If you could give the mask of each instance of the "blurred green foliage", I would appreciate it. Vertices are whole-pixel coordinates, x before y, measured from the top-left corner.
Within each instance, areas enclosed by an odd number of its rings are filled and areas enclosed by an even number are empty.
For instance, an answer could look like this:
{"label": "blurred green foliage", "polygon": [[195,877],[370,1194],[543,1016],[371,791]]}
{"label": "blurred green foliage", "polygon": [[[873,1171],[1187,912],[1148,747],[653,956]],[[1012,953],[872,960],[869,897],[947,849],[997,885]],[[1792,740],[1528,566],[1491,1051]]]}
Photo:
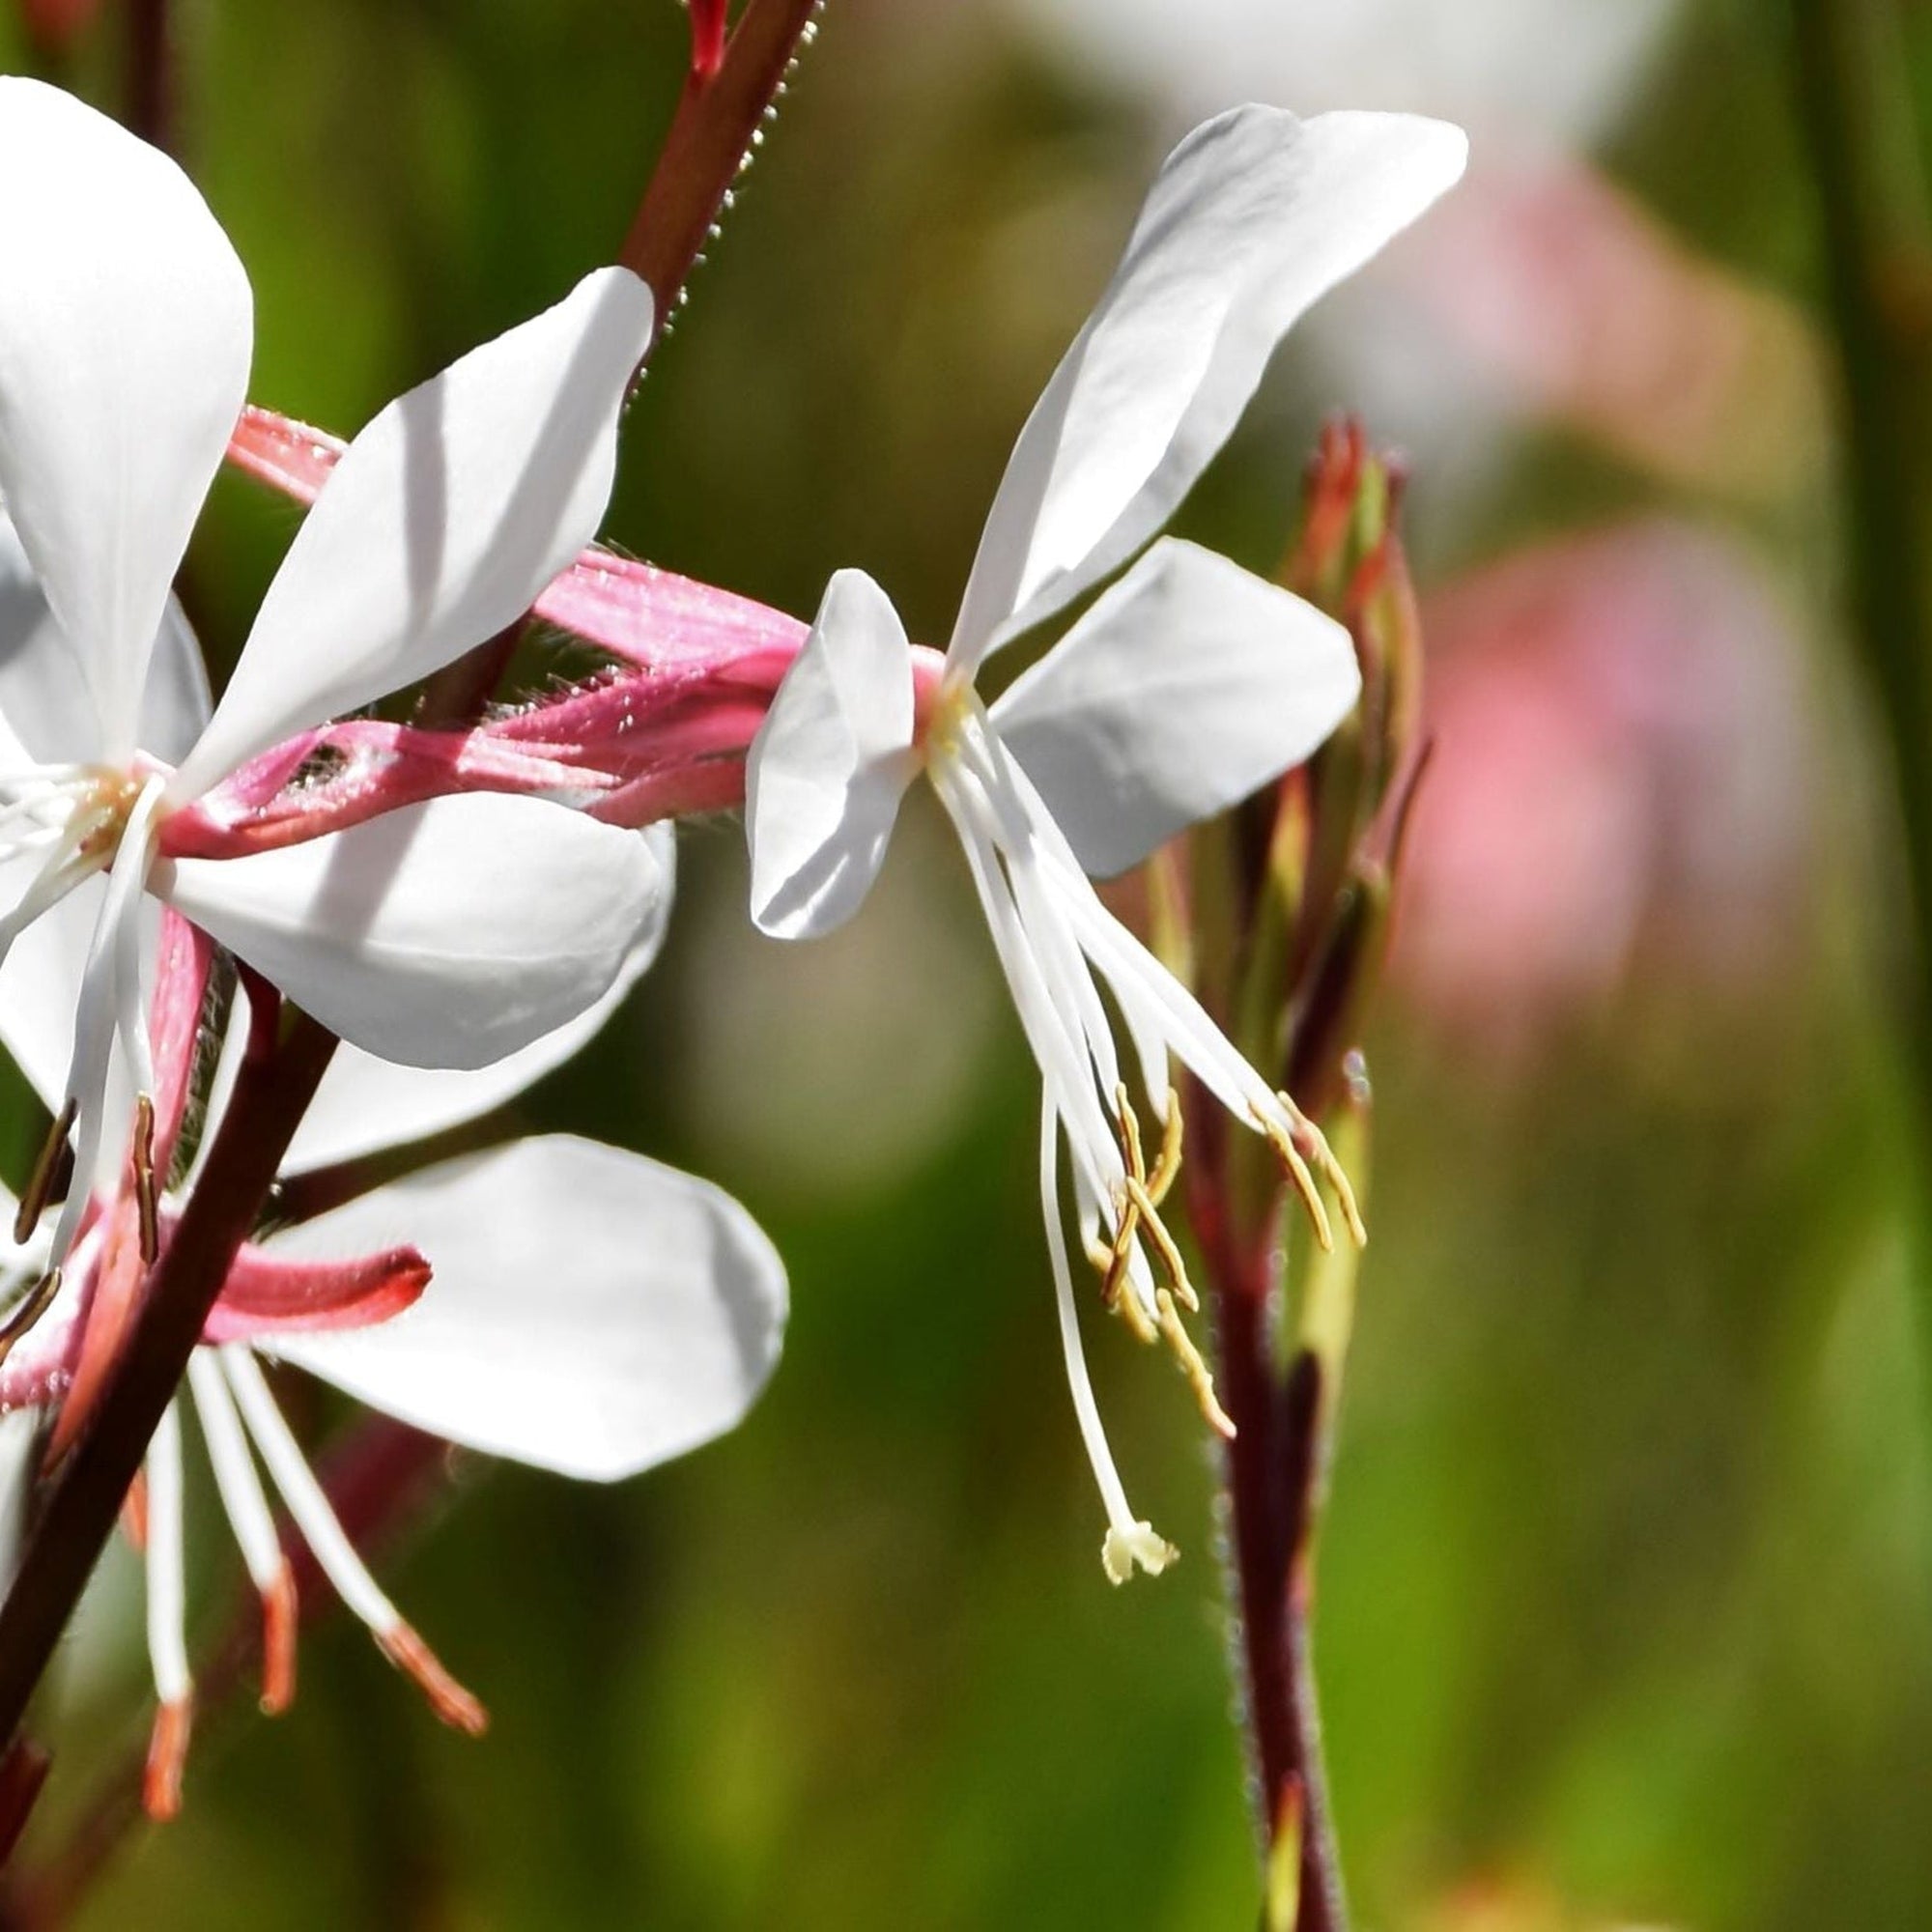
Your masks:
{"label": "blurred green foliage", "polygon": [[[944,841],[908,841],[859,926],[809,954],[781,953],[746,926],[738,830],[685,834],[682,912],[668,954],[606,1045],[528,1097],[523,1118],[618,1140],[708,1172],[760,1213],[792,1266],[790,1351],[770,1396],[735,1438],[612,1492],[469,1465],[446,1516],[384,1569],[401,1602],[495,1716],[481,1746],[443,1733],[352,1628],[310,1639],[293,1714],[207,1724],[180,1824],[136,1833],[83,1915],[93,1928],[548,1927],[1200,1927],[1252,1924],[1258,1889],[1229,1689],[1208,1447],[1179,1382],[1109,1330],[1095,1350],[1103,1405],[1140,1504],[1186,1553],[1172,1577],[1111,1592],[1096,1560],[1101,1524],[1062,1387],[1033,1183],[1032,1076]],[[1932,1922],[1932,1486],[1902,1218],[1895,1068],[1870,1004],[1871,859],[1836,683],[1821,667],[1833,851],[1770,996],[1742,1017],[1663,969],[1507,1078],[1409,1012],[1379,1033],[1377,1210],[1322,1560],[1319,1642],[1340,1826],[1363,1923],[1399,1926],[1893,1927]],[[1024,44],[988,0],[833,0],[823,34],[630,415],[612,538],[642,555],[807,612],[838,564],[879,574],[919,635],[942,635],[1011,434],[1099,284],[1161,144],[1148,113]],[[259,303],[256,400],[344,431],[451,355],[553,298],[619,238],[676,94],[685,24],[668,0],[342,0],[328,7],[180,6],[184,154],[250,267]],[[1616,174],[1712,257],[1806,297],[1816,270],[1768,9],[1694,9],[1608,154]],[[1481,515],[1449,519],[1416,477],[1424,571],[1674,493],[1552,431],[1525,439]],[[56,1785],[27,1850],[43,1852],[146,1721],[126,1575],[70,1653]],[[1292,349],[1273,397],[1189,510],[1188,527],[1266,569],[1291,526],[1295,471],[1325,395]],[[295,513],[228,479],[196,545],[190,591],[213,653],[230,658]],[[211,1623],[238,1569],[203,1494],[192,1540]],[[112,0],[71,77],[111,104],[119,33]],[[1823,554],[1815,491],[1758,534]],[[1823,652],[1828,584],[1806,568]]]}

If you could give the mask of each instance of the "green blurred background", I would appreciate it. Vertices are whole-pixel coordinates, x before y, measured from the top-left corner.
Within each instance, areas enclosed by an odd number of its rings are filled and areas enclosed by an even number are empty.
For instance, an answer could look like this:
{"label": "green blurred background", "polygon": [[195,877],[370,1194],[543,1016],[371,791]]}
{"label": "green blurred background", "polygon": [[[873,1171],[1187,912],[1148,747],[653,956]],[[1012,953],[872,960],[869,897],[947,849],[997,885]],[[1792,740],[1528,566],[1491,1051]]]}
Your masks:
{"label": "green blurred background", "polygon": [[[772,135],[630,414],[611,537],[635,553],[808,614],[831,569],[863,563],[891,586],[917,636],[943,637],[1009,440],[1098,288],[1160,153],[1190,118],[1252,90],[1289,104],[1430,107],[1472,127],[1472,178],[1415,241],[1299,334],[1182,526],[1264,570],[1281,554],[1315,426],[1341,406],[1413,458],[1409,533],[1432,624],[1440,738],[1373,1061],[1378,1094],[1373,1231],[1321,1563],[1319,1660],[1345,1860],[1363,1924],[1478,1932],[1623,1925],[1902,1927],[1932,1922],[1932,1480],[1909,1245],[1904,1099],[1873,965],[1894,907],[1872,753],[1840,661],[1813,200],[1792,128],[1776,10],[1733,0],[1342,0],[1264,8],[1238,0],[834,0]],[[1186,1555],[1168,1577],[1110,1591],[1096,1560],[1101,1522],[1061,1379],[1034,1183],[1034,1080],[954,854],[922,807],[863,917],[833,941],[786,952],[749,930],[737,824],[688,827],[673,943],[604,1045],[528,1096],[528,1123],[594,1132],[704,1171],[743,1196],[788,1257],[795,1297],[785,1364],[745,1429],[677,1466],[611,1492],[468,1463],[447,1510],[383,1567],[399,1602],[494,1714],[481,1746],[442,1732],[352,1626],[312,1636],[292,1715],[204,1726],[180,1823],[132,1834],[81,1916],[93,1927],[1246,1927],[1258,1894],[1233,1701],[1208,1444],[1177,1379],[1106,1328],[1094,1361],[1131,1492]],[[180,7],[182,148],[255,279],[258,401],[343,431],[463,348],[553,298],[619,240],[678,87],[686,30],[672,0],[186,0]],[[136,1576],[122,1552],[65,1658],[55,1786],[26,1852],[43,1854],[147,1723]],[[215,656],[231,655],[296,513],[227,478],[192,557],[194,597]],[[108,0],[66,71],[114,105],[124,23]],[[190,1539],[211,1627],[239,1569],[204,1494]],[[34,65],[10,19],[3,64]]]}

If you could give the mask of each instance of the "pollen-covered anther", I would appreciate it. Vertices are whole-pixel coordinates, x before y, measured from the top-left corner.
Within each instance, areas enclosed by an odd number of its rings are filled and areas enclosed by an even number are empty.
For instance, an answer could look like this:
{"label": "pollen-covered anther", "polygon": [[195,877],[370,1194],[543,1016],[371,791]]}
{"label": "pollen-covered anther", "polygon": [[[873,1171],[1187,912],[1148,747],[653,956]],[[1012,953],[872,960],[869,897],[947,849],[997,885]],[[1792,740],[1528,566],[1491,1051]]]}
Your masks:
{"label": "pollen-covered anther", "polygon": [[1182,1324],[1173,1293],[1164,1287],[1155,1293],[1160,1331],[1189,1382],[1205,1420],[1220,1436],[1232,1441],[1236,1434],[1236,1425],[1219,1403],[1213,1387],[1212,1378],[1201,1353]]}
{"label": "pollen-covered anther", "polygon": [[1366,1245],[1367,1231],[1350,1179],[1320,1128],[1301,1112],[1287,1093],[1282,1091],[1277,1096],[1289,1113],[1303,1142],[1305,1154],[1334,1193],[1354,1244],[1358,1249]]}
{"label": "pollen-covered anther", "polygon": [[480,1737],[488,1729],[488,1714],[481,1702],[448,1672],[421,1636],[409,1624],[399,1621],[388,1628],[375,1632],[376,1640],[389,1660],[417,1683],[440,1720],[471,1736]]}
{"label": "pollen-covered anther", "polygon": [[162,1702],[156,1712],[144,1769],[142,1791],[144,1810],[156,1822],[166,1822],[178,1816],[181,1807],[184,1774],[192,1727],[192,1705],[190,1697],[184,1696]]}
{"label": "pollen-covered anther", "polygon": [[148,1546],[150,1521],[148,1482],[145,1468],[136,1471],[123,1498],[119,1519],[122,1533],[129,1547],[138,1554],[144,1554]]}
{"label": "pollen-covered anther", "polygon": [[1101,1303],[1108,1312],[1122,1317],[1136,1339],[1151,1346],[1158,1334],[1128,1275],[1139,1224],[1138,1213],[1122,1192],[1115,1202],[1116,1228],[1111,1245],[1089,1243],[1089,1258],[1101,1277]]}
{"label": "pollen-covered anther", "polygon": [[19,1303],[0,1325],[0,1364],[4,1362],[13,1350],[43,1317],[59,1293],[63,1279],[61,1269],[54,1268],[42,1275],[32,1286]]}
{"label": "pollen-covered anther", "polygon": [[143,1264],[152,1267],[159,1256],[159,1228],[154,1154],[156,1117],[153,1096],[144,1093],[137,1097],[130,1159],[138,1221],[139,1248]]}
{"label": "pollen-covered anther", "polygon": [[[1334,1243],[1331,1222],[1307,1161],[1288,1128],[1256,1106],[1250,1108],[1250,1119],[1272,1146],[1285,1171],[1301,1199],[1318,1243],[1323,1251],[1332,1251]],[[1291,1117],[1307,1126],[1304,1118],[1295,1113]]]}
{"label": "pollen-covered anther", "polygon": [[1183,1117],[1179,1094],[1170,1094],[1163,1116],[1163,1142],[1160,1153],[1147,1179],[1148,1194],[1157,1208],[1163,1203],[1173,1182],[1179,1176],[1182,1157]]}
{"label": "pollen-covered anther", "polygon": [[1198,1294],[1191,1285],[1179,1248],[1164,1222],[1146,1184],[1130,1176],[1126,1183],[1126,1196],[1167,1273],[1177,1299],[1191,1313],[1198,1313],[1201,1305]]}
{"label": "pollen-covered anther", "polygon": [[284,1560],[271,1579],[261,1588],[263,1650],[259,1709],[267,1716],[279,1716],[290,1707],[296,1692],[299,1605],[293,1572]]}
{"label": "pollen-covered anther", "polygon": [[41,1146],[16,1210],[13,1231],[14,1244],[24,1244],[32,1236],[57,1184],[66,1156],[70,1153],[69,1138],[77,1117],[77,1102],[71,1097],[64,1105]]}

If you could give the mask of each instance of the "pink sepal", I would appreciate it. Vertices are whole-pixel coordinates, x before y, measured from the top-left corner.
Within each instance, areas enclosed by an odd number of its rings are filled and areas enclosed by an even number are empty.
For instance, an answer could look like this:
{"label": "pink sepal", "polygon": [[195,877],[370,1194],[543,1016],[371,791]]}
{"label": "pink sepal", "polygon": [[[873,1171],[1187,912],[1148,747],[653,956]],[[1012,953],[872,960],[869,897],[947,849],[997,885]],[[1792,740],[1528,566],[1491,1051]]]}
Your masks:
{"label": "pink sepal", "polygon": [[202,1340],[210,1344],[247,1341],[273,1334],[351,1329],[372,1325],[399,1314],[418,1299],[431,1279],[431,1265],[417,1250],[405,1246],[350,1262],[328,1263],[286,1259],[259,1246],[244,1245],[235,1260],[220,1296],[204,1324]]}
{"label": "pink sepal", "polygon": [[[536,616],[647,672],[708,666],[768,649],[788,661],[800,650],[810,628],[801,621],[744,597],[592,546],[544,591],[533,608]],[[346,446],[340,439],[252,405],[244,410],[229,443],[228,460],[240,469],[302,503],[312,503]]]}
{"label": "pink sepal", "polygon": [[[167,819],[157,843],[162,857],[229,858],[313,839],[404,806],[455,793],[477,790],[569,797],[580,803],[622,781],[583,763],[575,746],[498,737],[482,731],[437,731],[365,719],[320,727],[267,753]],[[321,775],[292,787],[287,782],[303,764],[314,761]]]}

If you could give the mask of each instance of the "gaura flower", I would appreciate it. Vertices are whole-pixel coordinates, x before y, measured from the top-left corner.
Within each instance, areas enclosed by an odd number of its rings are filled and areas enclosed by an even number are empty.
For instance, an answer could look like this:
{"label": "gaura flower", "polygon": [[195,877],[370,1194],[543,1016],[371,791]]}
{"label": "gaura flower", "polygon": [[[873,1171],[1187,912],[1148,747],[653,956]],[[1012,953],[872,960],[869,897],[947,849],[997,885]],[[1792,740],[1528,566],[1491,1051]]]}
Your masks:
{"label": "gaura flower", "polygon": [[[1103,581],[1153,536],[1229,435],[1288,327],[1456,182],[1466,154],[1459,129],[1414,117],[1340,113],[1308,120],[1252,105],[1205,124],[1164,164],[1109,286],[1032,412],[994,500],[947,653],[912,646],[887,596],[861,571],[839,572],[752,750],[746,791],[753,920],[767,933],[795,938],[827,931],[857,908],[882,861],[904,790],[923,772],[955,826],[1043,1087],[1040,1184],[1066,1362],[1079,1422],[1110,1520],[1102,1554],[1110,1578],[1164,1568],[1174,1550],[1129,1509],[1104,1438],[1084,1367],[1060,1208],[1059,1139],[1066,1138],[1076,1224],[1109,1307],[1175,1351],[1213,1427],[1233,1433],[1179,1314],[1198,1305],[1161,1208],[1179,1163],[1180,1112],[1167,1070],[1175,1055],[1237,1122],[1274,1144],[1325,1243],[1329,1222],[1310,1168],[1325,1173],[1358,1239],[1352,1201],[1318,1131],[1235,1051],[1199,1005],[1103,907],[1088,879],[1130,867],[1183,826],[1222,810],[1310,753],[1353,704],[1360,681],[1348,634],[1310,606],[1206,551],[1159,541],[989,708],[974,689],[986,659]],[[1102,992],[1112,995],[1143,1094],[1163,1130],[1151,1144],[1131,1101]]]}
{"label": "gaura flower", "polygon": [[[357,1554],[277,1406],[260,1358],[296,1365],[411,1425],[468,1446],[584,1480],[617,1481],[728,1431],[749,1408],[778,1361],[787,1299],[782,1263],[745,1209],[715,1187],[640,1156],[566,1136],[545,1136],[434,1164],[242,1247],[188,1363],[187,1401],[171,1404],[145,1458],[144,1545],[150,1654],[158,1701],[145,1796],[157,1816],[175,1811],[191,1721],[192,1682],[185,1633],[183,1406],[194,1411],[225,1515],[264,1605],[263,1708],[279,1712],[294,1696],[296,1588],[268,1500],[272,1490],[331,1586],[448,1723],[479,1731],[485,1714],[401,1615]],[[516,1080],[503,1067],[421,1073],[342,1049],[284,1164],[285,1179],[332,1166],[475,1117],[582,1043],[587,1021],[526,1049]],[[127,1179],[91,1200],[52,1308],[0,1364],[0,1408],[64,1411],[78,1394],[92,1315],[134,1262],[139,1203]],[[170,1161],[181,1142],[193,1066],[208,1043],[199,1024],[213,948],[172,912],[165,916],[154,1015],[158,1159]],[[0,1294],[44,1279],[47,1237],[41,1234],[0,1263]],[[32,1032],[31,1002],[4,1006],[9,1044]],[[173,1201],[158,1204],[157,1245],[171,1238]],[[218,1116],[225,1082],[217,1072],[209,1111]],[[656,936],[626,971],[642,970]]]}
{"label": "gaura flower", "polygon": [[144,893],[176,907],[341,1036],[387,1058],[435,1066],[475,1066],[521,1048],[590,1005],[610,985],[667,882],[654,847],[537,800],[479,793],[419,801],[339,832],[245,857],[168,858],[167,824],[237,767],[298,732],[424,676],[514,621],[594,532],[613,477],[618,409],[650,332],[650,293],[623,269],[595,272],[555,307],[474,352],[379,413],[341,460],[272,582],[221,703],[197,732],[200,668],[168,586],[242,403],[251,354],[252,296],[236,255],[194,187],[168,158],[58,90],[10,76],[0,87],[0,494],[12,529],[0,534],[0,586],[14,631],[0,672],[0,949],[102,874],[59,1122],[79,1122],[79,1174],[50,1251],[57,1267],[75,1235],[90,1186],[112,1179],[137,1094],[154,1087],[141,1015]]}

